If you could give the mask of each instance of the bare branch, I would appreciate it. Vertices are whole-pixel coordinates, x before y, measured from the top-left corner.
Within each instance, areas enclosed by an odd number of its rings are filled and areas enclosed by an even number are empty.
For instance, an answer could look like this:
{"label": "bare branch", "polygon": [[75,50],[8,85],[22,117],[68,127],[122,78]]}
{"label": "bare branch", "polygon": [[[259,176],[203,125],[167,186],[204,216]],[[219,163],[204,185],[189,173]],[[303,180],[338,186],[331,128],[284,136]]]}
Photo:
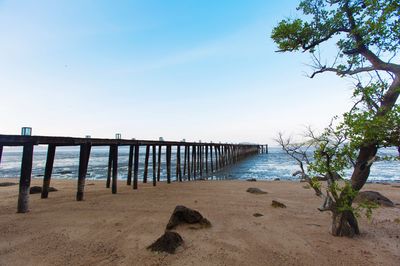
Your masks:
{"label": "bare branch", "polygon": [[346,70],[341,70],[337,68],[331,67],[322,66],[320,69],[312,73],[313,74],[309,77],[312,78],[313,78],[318,74],[320,74],[326,72],[331,72],[335,73],[340,76],[351,75],[349,76],[364,72],[376,71],[375,67],[372,66],[364,67],[357,68],[353,70],[350,69]]}

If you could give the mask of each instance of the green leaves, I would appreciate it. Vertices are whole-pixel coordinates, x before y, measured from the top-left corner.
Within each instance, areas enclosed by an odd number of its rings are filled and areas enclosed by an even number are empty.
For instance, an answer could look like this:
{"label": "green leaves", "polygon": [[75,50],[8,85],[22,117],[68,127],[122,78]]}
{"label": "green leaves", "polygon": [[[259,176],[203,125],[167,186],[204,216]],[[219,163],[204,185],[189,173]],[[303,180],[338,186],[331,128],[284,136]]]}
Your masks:
{"label": "green leaves", "polygon": [[272,37],[278,45],[279,49],[282,51],[293,51],[301,49],[304,44],[307,43],[310,37],[310,28],[308,24],[299,19],[289,20],[284,20],[280,22],[278,26],[274,29],[272,33]]}
{"label": "green leaves", "polygon": [[[383,56],[389,58],[396,55],[400,50],[400,2],[397,0],[339,0],[335,1],[325,0],[302,0],[297,8],[302,14],[301,18],[282,20],[272,31],[271,37],[277,45],[280,51],[296,51],[300,50],[314,53],[318,46],[333,40],[336,44],[338,55],[333,61],[331,68],[337,69],[338,73],[344,70],[353,70],[365,66],[366,59],[361,52],[368,50],[379,56]],[[323,64],[316,67],[321,68]]]}

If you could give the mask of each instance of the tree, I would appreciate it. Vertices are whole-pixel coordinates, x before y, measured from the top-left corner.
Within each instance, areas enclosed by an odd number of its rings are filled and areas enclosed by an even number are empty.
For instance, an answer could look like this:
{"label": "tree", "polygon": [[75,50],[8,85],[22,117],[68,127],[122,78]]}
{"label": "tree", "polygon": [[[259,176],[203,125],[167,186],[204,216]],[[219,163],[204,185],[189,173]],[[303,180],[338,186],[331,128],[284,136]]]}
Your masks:
{"label": "tree", "polygon": [[[281,52],[291,52],[298,51],[307,52],[311,54],[313,71],[310,77],[312,78],[319,74],[332,72],[341,77],[348,77],[355,81],[353,96],[355,101],[354,107],[338,119],[335,126],[331,124],[322,134],[317,136],[311,130],[308,135],[308,143],[296,146],[280,137],[278,141],[294,159],[304,153],[303,147],[311,141],[316,149],[314,153],[315,161],[310,164],[310,172],[315,175],[322,174],[329,180],[323,210],[328,209],[333,212],[332,234],[337,236],[358,234],[359,230],[352,203],[357,193],[365,184],[369,176],[371,166],[375,160],[378,149],[382,147],[397,146],[400,154],[400,108],[397,102],[400,94],[400,67],[398,54],[400,47],[400,2],[396,0],[302,0],[297,9],[303,13],[303,18],[283,19],[272,31],[272,37]],[[338,183],[333,177],[336,172],[341,171],[347,167],[353,167],[349,182],[338,188]],[[338,52],[331,59],[325,52],[326,58],[321,58],[321,47],[333,42]],[[313,178],[308,179],[318,194],[318,185]],[[301,174],[309,177],[303,167]],[[300,156],[303,163],[305,158]]]}

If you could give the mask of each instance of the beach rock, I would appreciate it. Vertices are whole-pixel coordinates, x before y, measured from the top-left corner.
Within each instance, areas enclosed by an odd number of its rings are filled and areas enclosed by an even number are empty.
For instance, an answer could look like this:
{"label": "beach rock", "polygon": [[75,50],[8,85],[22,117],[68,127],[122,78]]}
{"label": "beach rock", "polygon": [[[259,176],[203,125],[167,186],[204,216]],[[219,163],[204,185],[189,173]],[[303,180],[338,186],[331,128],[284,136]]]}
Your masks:
{"label": "beach rock", "polygon": [[286,205],[278,201],[272,200],[272,202],[271,206],[275,208],[286,208]]}
{"label": "beach rock", "polygon": [[[37,194],[42,192],[42,187],[38,186],[32,186],[30,189],[30,194]],[[50,192],[52,192],[59,191],[53,187],[49,187],[48,190]]]}
{"label": "beach rock", "polygon": [[394,207],[395,205],[392,201],[384,196],[378,192],[374,191],[362,191],[361,193],[360,191],[354,200],[354,202],[358,202],[369,201],[373,202],[382,206],[389,207]]}
{"label": "beach rock", "polygon": [[391,185],[391,183],[385,182],[376,182],[376,184],[387,185]]}
{"label": "beach rock", "polygon": [[253,182],[256,182],[258,180],[254,178],[250,178],[245,181]]}
{"label": "beach rock", "polygon": [[258,213],[254,213],[253,216],[256,217],[260,217],[265,215]]}
{"label": "beach rock", "polygon": [[210,227],[211,225],[212,224],[197,211],[186,207],[181,205],[178,205],[174,210],[166,227],[166,230],[170,230],[176,228],[178,225],[187,223],[188,224],[196,224],[196,223],[202,226],[203,227]]}
{"label": "beach rock", "polygon": [[248,188],[246,191],[253,194],[267,194],[267,192],[260,190],[262,189],[256,188]]}
{"label": "beach rock", "polygon": [[280,178],[275,178],[274,181],[280,181]]}
{"label": "beach rock", "polygon": [[0,187],[6,187],[11,186],[18,185],[18,183],[10,182],[0,182]]}
{"label": "beach rock", "polygon": [[183,240],[181,236],[178,233],[170,231],[166,231],[161,237],[157,239],[154,243],[146,248],[152,250],[150,251],[159,252],[166,252],[171,254],[175,253],[176,249],[183,244]]}

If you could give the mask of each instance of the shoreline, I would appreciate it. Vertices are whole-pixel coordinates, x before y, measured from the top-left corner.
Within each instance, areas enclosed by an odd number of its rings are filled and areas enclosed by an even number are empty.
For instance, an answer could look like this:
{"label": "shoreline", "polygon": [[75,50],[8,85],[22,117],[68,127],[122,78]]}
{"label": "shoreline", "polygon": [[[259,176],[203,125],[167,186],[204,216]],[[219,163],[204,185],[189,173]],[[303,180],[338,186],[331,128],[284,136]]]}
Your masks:
{"label": "shoreline", "polygon": [[[256,179],[257,182],[288,182],[303,183],[299,178],[295,178],[291,179],[287,178],[280,178],[278,179]],[[400,185],[400,180],[367,180],[366,184],[395,185]],[[234,182],[238,181],[241,182],[248,181],[247,179],[227,178],[215,178],[211,179],[211,178],[206,179],[202,178],[197,178],[196,182],[197,181],[230,181]],[[66,181],[77,181],[78,179],[77,177],[71,178],[52,176],[51,181],[55,180]],[[19,177],[0,177],[0,182],[10,182],[8,180],[19,181]],[[107,178],[94,178],[86,177],[85,179],[86,181],[101,182],[106,182]],[[39,176],[32,176],[32,180],[43,180],[43,175]],[[118,178],[119,185],[124,183],[128,179],[124,178]],[[157,181],[157,185],[160,182],[165,182],[168,180],[164,177],[159,181]],[[171,181],[172,183],[179,182],[173,177]],[[142,184],[142,177],[140,177],[138,181],[139,181],[139,185]],[[151,182],[152,178],[150,175],[148,178],[148,182]],[[182,182],[193,182],[191,181],[185,180]],[[348,181],[348,179],[344,179]],[[323,182],[325,181],[320,181]]]}
{"label": "shoreline", "polygon": [[[238,180],[196,181],[168,184],[161,182],[154,188],[151,183],[139,184],[139,190],[134,190],[118,179],[118,194],[114,195],[105,186],[105,181],[86,180],[85,200],[81,202],[75,201],[77,179],[52,179],[51,185],[60,191],[49,193],[49,199],[40,199],[40,194],[30,195],[30,213],[16,214],[18,186],[0,187],[0,265],[20,265],[24,264],[63,265],[67,262],[76,265],[112,264],[117,265],[247,265],[308,265],[313,264],[342,265],[396,265],[400,259],[399,248],[400,225],[394,221],[400,217],[400,207],[380,208],[374,211],[371,222],[363,217],[359,219],[361,234],[353,239],[333,237],[329,234],[330,214],[317,212],[322,201],[315,196],[312,190],[303,188],[304,183],[289,181],[264,181],[250,182]],[[213,224],[211,228],[194,230],[184,226],[176,230],[184,238],[184,246],[172,255],[150,252],[146,248],[164,232],[165,226],[176,205],[184,205],[199,211]],[[400,203],[400,188],[379,184],[367,184],[364,189],[379,191],[396,203]],[[257,187],[269,193],[264,195],[256,195],[245,192],[248,187]],[[285,210],[271,207],[271,200],[278,200],[286,205]],[[31,186],[41,186],[42,179],[33,178]],[[253,213],[262,213],[262,217],[254,217]],[[11,182],[17,179],[7,179]]]}

